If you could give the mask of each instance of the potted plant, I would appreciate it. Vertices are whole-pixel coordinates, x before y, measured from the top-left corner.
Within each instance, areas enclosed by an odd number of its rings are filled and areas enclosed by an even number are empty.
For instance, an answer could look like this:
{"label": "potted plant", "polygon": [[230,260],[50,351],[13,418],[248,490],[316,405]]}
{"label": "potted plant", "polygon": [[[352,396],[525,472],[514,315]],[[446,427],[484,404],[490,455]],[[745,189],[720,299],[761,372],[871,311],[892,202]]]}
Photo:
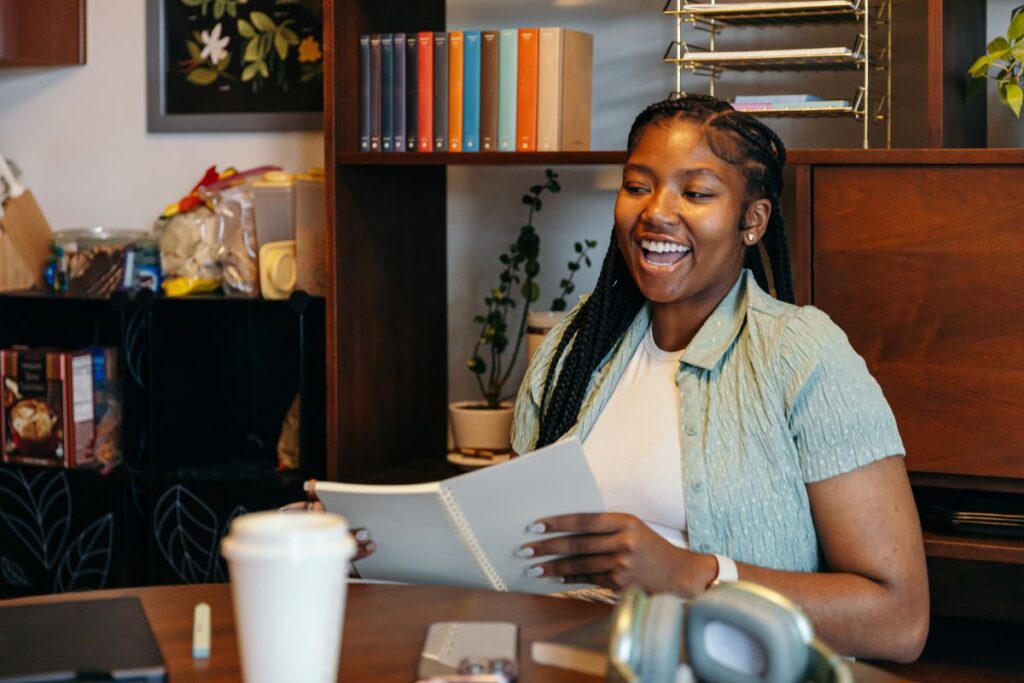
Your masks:
{"label": "potted plant", "polygon": [[987,78],[996,81],[1000,100],[1012,109],[1015,115],[1020,118],[1024,96],[1024,4],[1013,9],[1006,37],[1000,36],[988,43],[986,53],[977,59],[968,72],[972,79],[968,94],[972,96],[982,92]]}
{"label": "potted plant", "polygon": [[[542,193],[547,192],[554,194],[560,191],[557,173],[547,168],[544,183],[532,186],[521,202],[529,207],[528,220],[521,228],[517,238],[499,258],[501,266],[497,284],[484,299],[485,311],[473,318],[479,329],[473,353],[466,363],[477,381],[482,400],[458,401],[450,404],[450,415],[456,445],[463,454],[499,455],[510,452],[509,432],[512,418],[512,391],[505,393],[506,385],[514,370],[527,330],[531,306],[538,301],[541,293],[537,278],[540,272],[540,238],[533,224],[535,216],[542,208]],[[569,274],[560,281],[560,293],[552,301],[552,309],[564,312],[566,305],[565,299],[574,289],[573,276],[584,265],[591,266],[589,251],[598,245],[596,241],[586,240],[575,244],[576,255],[568,264]]]}

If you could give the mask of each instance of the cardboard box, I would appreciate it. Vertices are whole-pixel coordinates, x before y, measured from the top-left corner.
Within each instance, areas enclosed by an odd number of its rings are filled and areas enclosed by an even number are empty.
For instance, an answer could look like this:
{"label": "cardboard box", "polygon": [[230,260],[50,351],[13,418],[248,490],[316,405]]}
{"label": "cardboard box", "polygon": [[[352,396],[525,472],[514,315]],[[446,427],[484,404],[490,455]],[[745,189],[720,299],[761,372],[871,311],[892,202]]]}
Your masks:
{"label": "cardboard box", "polygon": [[21,348],[0,351],[0,380],[3,384],[2,436],[4,462],[59,467],[76,467],[94,462],[94,427],[93,356],[89,351],[67,352]]}

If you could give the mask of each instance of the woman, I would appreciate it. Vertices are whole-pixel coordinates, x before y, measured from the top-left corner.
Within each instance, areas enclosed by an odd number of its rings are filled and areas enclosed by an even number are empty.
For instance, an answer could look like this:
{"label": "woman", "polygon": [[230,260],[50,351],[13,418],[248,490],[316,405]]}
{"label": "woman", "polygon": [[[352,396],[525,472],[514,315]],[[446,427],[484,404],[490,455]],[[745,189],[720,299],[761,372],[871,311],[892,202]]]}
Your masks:
{"label": "woman", "polygon": [[921,533],[902,457],[903,447],[890,410],[878,386],[841,331],[818,309],[794,306],[785,234],[779,203],[786,150],[769,127],[711,97],[691,96],[652,104],[636,118],[628,138],[628,156],[615,206],[615,229],[595,291],[552,332],[534,358],[518,396],[512,441],[520,454],[573,435],[581,438],[610,513],[560,516],[536,521],[539,533],[568,533],[554,538],[544,536],[520,549],[520,555],[539,558],[530,573],[617,589],[632,584],[693,597],[716,580],[747,579],[778,590],[801,604],[825,640],[847,655],[911,661],[921,652],[928,629],[928,591]]}

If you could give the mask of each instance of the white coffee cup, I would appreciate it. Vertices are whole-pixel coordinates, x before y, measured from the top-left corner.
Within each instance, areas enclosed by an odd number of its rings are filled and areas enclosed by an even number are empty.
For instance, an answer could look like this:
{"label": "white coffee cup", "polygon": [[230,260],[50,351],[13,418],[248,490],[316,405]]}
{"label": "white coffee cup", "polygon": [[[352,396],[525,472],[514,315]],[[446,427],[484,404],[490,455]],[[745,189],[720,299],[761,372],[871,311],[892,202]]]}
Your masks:
{"label": "white coffee cup", "polygon": [[237,517],[231,524],[229,534],[222,542],[222,554],[228,560],[243,678],[246,683],[278,683],[282,681],[300,681],[312,683],[334,683],[337,678],[347,583],[347,566],[356,549],[345,518],[324,511],[293,514],[261,512]]}

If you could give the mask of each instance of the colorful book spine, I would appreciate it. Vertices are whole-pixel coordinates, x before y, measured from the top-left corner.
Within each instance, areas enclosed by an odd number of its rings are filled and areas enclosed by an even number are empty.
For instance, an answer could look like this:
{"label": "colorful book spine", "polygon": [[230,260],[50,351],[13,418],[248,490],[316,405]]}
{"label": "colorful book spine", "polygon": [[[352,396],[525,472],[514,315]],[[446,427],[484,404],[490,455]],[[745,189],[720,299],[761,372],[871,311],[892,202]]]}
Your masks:
{"label": "colorful book spine", "polygon": [[381,151],[381,77],[381,38],[379,34],[371,34],[370,39],[370,62],[371,66],[369,95],[371,112],[370,119],[370,151],[375,152]]}
{"label": "colorful book spine", "polygon": [[498,98],[499,80],[499,51],[500,35],[498,31],[481,31],[480,110],[480,151],[491,152],[498,150],[498,110],[499,102]]}
{"label": "colorful book spine", "polygon": [[516,150],[516,144],[518,65],[518,29],[501,29],[500,34],[499,59],[498,116],[498,150],[505,152],[512,152]]}
{"label": "colorful book spine", "polygon": [[481,97],[480,93],[481,77],[481,31],[464,31],[463,109],[463,151],[476,152],[480,150],[480,113]]}
{"label": "colorful book spine", "polygon": [[430,152],[433,147],[433,96],[434,66],[433,59],[434,49],[432,32],[419,32],[417,38],[417,69],[418,73],[417,82],[417,128],[418,148],[419,152]]}
{"label": "colorful book spine", "polygon": [[537,135],[537,99],[539,43],[539,30],[535,28],[520,28],[518,36],[517,100],[516,107],[517,151],[524,152],[536,151]]}
{"label": "colorful book spine", "polygon": [[381,151],[390,152],[393,148],[393,127],[394,99],[393,66],[394,61],[393,40],[393,34],[387,33],[381,35],[380,41],[381,47],[381,84],[380,88],[381,98]]}
{"label": "colorful book spine", "polygon": [[371,107],[370,84],[371,67],[370,62],[370,34],[362,34],[359,39],[360,45],[360,151],[366,152],[370,151]]}
{"label": "colorful book spine", "polygon": [[463,133],[463,125],[464,85],[463,81],[464,73],[464,34],[460,31],[449,32],[448,40],[449,44],[448,56],[449,65],[448,112],[449,116],[448,139],[448,150],[454,152],[462,151]]}
{"label": "colorful book spine", "polygon": [[408,34],[405,41],[406,57],[406,91],[405,95],[406,109],[406,150],[412,152],[416,151],[418,140],[418,81],[419,77],[418,68],[418,55],[417,36],[413,34]]}
{"label": "colorful book spine", "polygon": [[404,152],[406,147],[406,60],[405,33],[395,33],[393,43],[394,60],[393,69],[393,152]]}
{"label": "colorful book spine", "polygon": [[571,151],[588,150],[590,146],[590,130],[592,83],[593,37],[589,34],[557,27],[540,29],[538,71],[537,127],[537,151]]}
{"label": "colorful book spine", "polygon": [[439,152],[447,151],[448,122],[448,99],[449,83],[447,34],[443,32],[434,32],[433,37],[434,41],[433,118],[433,150]]}

